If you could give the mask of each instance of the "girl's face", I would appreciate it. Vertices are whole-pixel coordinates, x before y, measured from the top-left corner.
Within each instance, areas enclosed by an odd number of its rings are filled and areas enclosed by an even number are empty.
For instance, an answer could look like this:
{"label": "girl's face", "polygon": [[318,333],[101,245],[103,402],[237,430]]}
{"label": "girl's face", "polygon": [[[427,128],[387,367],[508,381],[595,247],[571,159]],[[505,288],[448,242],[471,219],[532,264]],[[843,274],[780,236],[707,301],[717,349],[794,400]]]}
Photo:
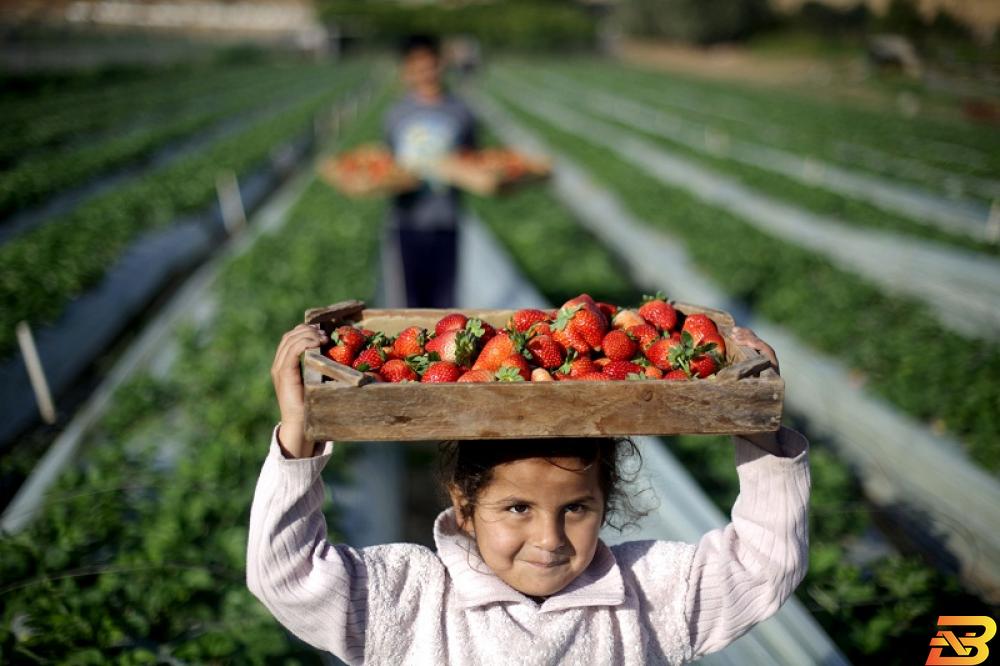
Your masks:
{"label": "girl's face", "polygon": [[[524,594],[533,597],[547,597],[561,590],[584,571],[593,559],[603,518],[603,495],[599,484],[597,463],[585,467],[578,458],[527,458],[494,467],[492,481],[480,491],[472,521],[465,520],[461,527],[476,540],[479,552],[485,562],[504,582]],[[461,522],[461,498],[453,493],[456,514]]]}

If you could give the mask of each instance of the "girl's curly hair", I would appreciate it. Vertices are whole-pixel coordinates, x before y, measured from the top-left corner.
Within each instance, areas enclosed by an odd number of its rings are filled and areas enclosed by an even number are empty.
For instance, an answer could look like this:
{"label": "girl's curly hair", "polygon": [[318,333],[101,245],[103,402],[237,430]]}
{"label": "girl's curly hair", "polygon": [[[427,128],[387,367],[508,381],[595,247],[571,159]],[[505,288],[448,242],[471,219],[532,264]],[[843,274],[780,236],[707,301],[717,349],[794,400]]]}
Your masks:
{"label": "girl's curly hair", "polygon": [[604,497],[603,524],[620,531],[636,524],[647,512],[636,507],[625,487],[635,482],[642,462],[641,455],[635,443],[628,439],[596,438],[557,438],[553,439],[532,439],[453,441],[441,443],[441,480],[447,498],[450,489],[455,489],[465,500],[460,508],[465,519],[471,519],[475,511],[477,498],[493,479],[493,469],[499,465],[527,458],[545,458],[551,463],[558,458],[578,458],[587,469],[594,464],[598,465],[598,479]]}

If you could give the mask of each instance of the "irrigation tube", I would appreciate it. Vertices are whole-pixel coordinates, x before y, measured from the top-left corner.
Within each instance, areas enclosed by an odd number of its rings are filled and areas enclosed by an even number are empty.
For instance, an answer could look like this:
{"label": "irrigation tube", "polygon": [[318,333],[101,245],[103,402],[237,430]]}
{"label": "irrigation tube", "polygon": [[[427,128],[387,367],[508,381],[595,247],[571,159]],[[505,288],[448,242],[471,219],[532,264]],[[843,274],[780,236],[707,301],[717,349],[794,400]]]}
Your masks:
{"label": "irrigation tube", "polygon": [[531,152],[556,155],[555,192],[574,213],[578,220],[624,260],[637,284],[650,290],[665,289],[680,299],[729,310],[739,322],[752,328],[781,351],[788,409],[808,418],[810,431],[830,437],[841,455],[857,469],[869,498],[891,511],[912,539],[946,561],[956,558],[959,575],[968,587],[989,600],[1000,599],[1000,532],[1000,483],[961,454],[958,442],[938,435],[851,382],[847,367],[806,347],[784,329],[752,315],[702,275],[686,256],[682,244],[632,216],[613,194],[604,189],[568,158],[557,154],[485,96],[469,94],[479,114],[505,142]]}
{"label": "irrigation tube", "polygon": [[[658,508],[644,519],[638,533],[628,533],[628,539],[653,539],[695,542],[705,533],[725,525],[728,521],[660,440],[649,437],[636,437],[643,456],[643,484],[652,488],[659,501]],[[777,613],[723,650],[699,659],[700,664],[743,666],[747,664],[780,666],[818,664],[831,666],[848,663],[834,643],[797,599],[792,596]],[[551,307],[533,286],[520,275],[514,264],[478,219],[470,215],[464,222],[460,239],[459,307],[467,308],[510,309],[528,307],[546,308]],[[606,530],[601,536],[608,544],[623,541],[622,535]],[[491,275],[491,280],[483,280],[482,275]]]}

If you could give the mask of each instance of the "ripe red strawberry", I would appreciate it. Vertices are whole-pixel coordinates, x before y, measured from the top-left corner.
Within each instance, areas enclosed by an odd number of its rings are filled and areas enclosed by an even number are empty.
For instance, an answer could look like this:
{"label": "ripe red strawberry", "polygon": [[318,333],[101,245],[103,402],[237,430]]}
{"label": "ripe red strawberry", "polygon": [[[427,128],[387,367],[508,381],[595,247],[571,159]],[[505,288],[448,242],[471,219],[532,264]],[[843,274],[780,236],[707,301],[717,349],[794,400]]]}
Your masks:
{"label": "ripe red strawberry", "polygon": [[629,374],[640,374],[644,371],[642,367],[628,361],[612,361],[605,365],[602,371],[604,375],[613,380],[625,380]]}
{"label": "ripe red strawberry", "polygon": [[461,383],[491,382],[495,380],[494,374],[487,370],[470,370],[461,375],[456,382]]}
{"label": "ripe red strawberry", "polygon": [[437,361],[431,363],[421,379],[421,383],[449,383],[456,382],[463,373],[457,365],[448,361]]}
{"label": "ripe red strawberry", "polygon": [[682,369],[677,369],[667,372],[662,379],[672,381],[686,381],[690,379],[687,373]]}
{"label": "ripe red strawberry", "polygon": [[400,359],[390,359],[384,363],[380,371],[381,376],[388,382],[396,383],[406,381],[418,381],[418,374],[404,361]]}
{"label": "ripe red strawberry", "polygon": [[361,351],[355,360],[352,366],[353,368],[362,372],[379,370],[383,365],[385,361],[385,357],[381,349],[377,347],[370,347]]}
{"label": "ripe red strawberry", "polygon": [[341,326],[334,331],[330,338],[331,347],[326,352],[327,357],[334,361],[350,367],[359,352],[364,346],[366,339],[361,331],[350,326]]}
{"label": "ripe red strawberry", "polygon": [[654,366],[664,371],[669,371],[675,366],[675,360],[670,353],[677,348],[682,344],[680,342],[669,338],[665,338],[657,341],[645,350],[645,356]]}
{"label": "ripe red strawberry", "polygon": [[393,354],[395,358],[404,359],[411,356],[422,355],[425,351],[425,346],[427,338],[425,330],[419,327],[414,326],[403,330],[397,337],[393,345]]}
{"label": "ripe red strawberry", "polygon": [[449,331],[459,330],[464,329],[469,319],[464,315],[460,313],[451,313],[440,319],[435,326],[435,335],[440,336]]}
{"label": "ripe red strawberry", "polygon": [[647,378],[654,379],[661,379],[664,375],[663,371],[652,365],[650,365],[644,368],[644,373]]}
{"label": "ripe red strawberry", "polygon": [[554,381],[553,376],[549,372],[549,371],[543,368],[535,368],[531,373],[531,382],[537,382]]}
{"label": "ripe red strawberry", "polygon": [[670,304],[666,302],[662,294],[658,292],[655,296],[644,296],[644,302],[639,309],[639,315],[649,323],[663,331],[668,331],[672,329],[676,326],[678,319],[677,311]]}
{"label": "ripe red strawberry", "polygon": [[564,348],[551,337],[546,335],[540,335],[532,338],[527,342],[527,348],[534,363],[542,368],[549,369],[557,368],[562,365],[564,358]]}
{"label": "ripe red strawberry", "polygon": [[554,325],[555,330],[563,330],[567,332],[570,345],[580,351],[579,342],[581,341],[591,350],[599,347],[607,330],[607,320],[596,306],[589,307],[585,304],[578,304],[561,308]]}
{"label": "ripe red strawberry", "polygon": [[462,366],[469,366],[476,351],[477,341],[474,335],[469,330],[461,329],[448,331],[428,342],[425,347],[428,352],[436,352],[441,360],[450,362]]}
{"label": "ripe red strawberry", "polygon": [[716,324],[707,315],[701,314],[691,314],[686,317],[681,329],[682,332],[689,332],[695,345],[700,344],[702,339],[707,335],[712,334],[718,334],[718,330]]}
{"label": "ripe red strawberry", "polygon": [[553,331],[552,332],[551,324],[547,321],[539,322],[533,325],[529,330],[529,336],[546,335],[551,336]]}
{"label": "ripe red strawberry", "polygon": [[467,329],[471,331],[478,336],[481,344],[484,344],[496,336],[497,332],[495,328],[488,323],[477,318],[473,318],[467,325]]}
{"label": "ripe red strawberry", "polygon": [[608,364],[612,362],[609,358],[602,356],[593,360],[593,364],[595,365],[598,370],[602,370]]}
{"label": "ripe red strawberry", "polygon": [[550,318],[547,313],[537,309],[523,309],[515,312],[512,316],[508,324],[508,328],[511,328],[519,332],[527,332],[534,324],[546,321]]}
{"label": "ripe red strawberry", "polygon": [[531,369],[523,355],[517,353],[513,353],[506,357],[501,363],[496,372],[496,378],[500,381],[518,381],[515,376],[520,377],[520,381],[531,381]]}
{"label": "ripe red strawberry", "polygon": [[573,350],[580,354],[589,354],[590,348],[588,344],[573,331],[569,329],[562,329],[556,328],[551,331],[551,335],[555,341],[568,350]]}
{"label": "ripe red strawberry", "polygon": [[567,361],[560,367],[559,372],[574,378],[590,372],[599,372],[600,370],[588,356],[572,357],[567,357]]}
{"label": "ripe red strawberry", "polygon": [[655,327],[649,324],[645,323],[627,328],[626,332],[630,334],[638,343],[640,349],[645,350],[656,341],[660,339],[660,334]]}
{"label": "ripe red strawberry", "polygon": [[617,329],[626,330],[634,326],[646,325],[646,321],[634,310],[628,309],[620,309],[615,315],[612,320],[612,328]]}
{"label": "ripe red strawberry", "polygon": [[607,333],[602,340],[601,347],[606,357],[614,361],[623,361],[631,359],[636,354],[637,346],[635,342],[626,332],[619,330],[612,330]]}
{"label": "ripe red strawberry", "polygon": [[602,302],[597,302],[596,304],[598,308],[605,316],[607,322],[611,322],[613,318],[619,309],[616,305],[608,303]]}
{"label": "ripe red strawberry", "polygon": [[695,357],[690,360],[690,369],[692,376],[700,378],[705,378],[718,371],[719,365],[715,357],[711,354],[704,354]]}
{"label": "ripe red strawberry", "polygon": [[505,359],[514,354],[522,354],[524,350],[524,334],[502,330],[486,343],[474,364],[472,369],[483,369],[493,371],[498,370]]}
{"label": "ripe red strawberry", "polygon": [[719,333],[709,333],[704,336],[701,339],[698,343],[701,346],[707,346],[714,343],[715,347],[708,350],[708,351],[716,353],[720,359],[724,359],[726,354],[726,348],[724,339]]}
{"label": "ripe red strawberry", "polygon": [[601,372],[595,371],[590,371],[592,372],[587,372],[575,377],[574,380],[577,381],[608,381],[611,379]]}

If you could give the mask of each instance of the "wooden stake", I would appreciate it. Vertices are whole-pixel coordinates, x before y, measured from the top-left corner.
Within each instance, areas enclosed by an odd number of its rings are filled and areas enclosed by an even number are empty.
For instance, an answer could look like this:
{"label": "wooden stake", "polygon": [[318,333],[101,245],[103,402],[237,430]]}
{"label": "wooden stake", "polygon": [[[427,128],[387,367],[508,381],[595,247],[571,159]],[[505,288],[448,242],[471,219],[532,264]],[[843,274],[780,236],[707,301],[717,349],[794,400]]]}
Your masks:
{"label": "wooden stake", "polygon": [[56,414],[51,394],[29,324],[24,321],[17,323],[16,333],[32,388],[35,394],[40,414],[44,422],[50,425],[56,422]]}
{"label": "wooden stake", "polygon": [[1000,241],[1000,200],[994,200],[992,203],[989,216],[987,221],[985,233],[987,241],[996,244]]}
{"label": "wooden stake", "polygon": [[247,221],[236,174],[231,171],[225,171],[218,175],[216,181],[216,187],[225,228],[231,236],[245,228]]}

